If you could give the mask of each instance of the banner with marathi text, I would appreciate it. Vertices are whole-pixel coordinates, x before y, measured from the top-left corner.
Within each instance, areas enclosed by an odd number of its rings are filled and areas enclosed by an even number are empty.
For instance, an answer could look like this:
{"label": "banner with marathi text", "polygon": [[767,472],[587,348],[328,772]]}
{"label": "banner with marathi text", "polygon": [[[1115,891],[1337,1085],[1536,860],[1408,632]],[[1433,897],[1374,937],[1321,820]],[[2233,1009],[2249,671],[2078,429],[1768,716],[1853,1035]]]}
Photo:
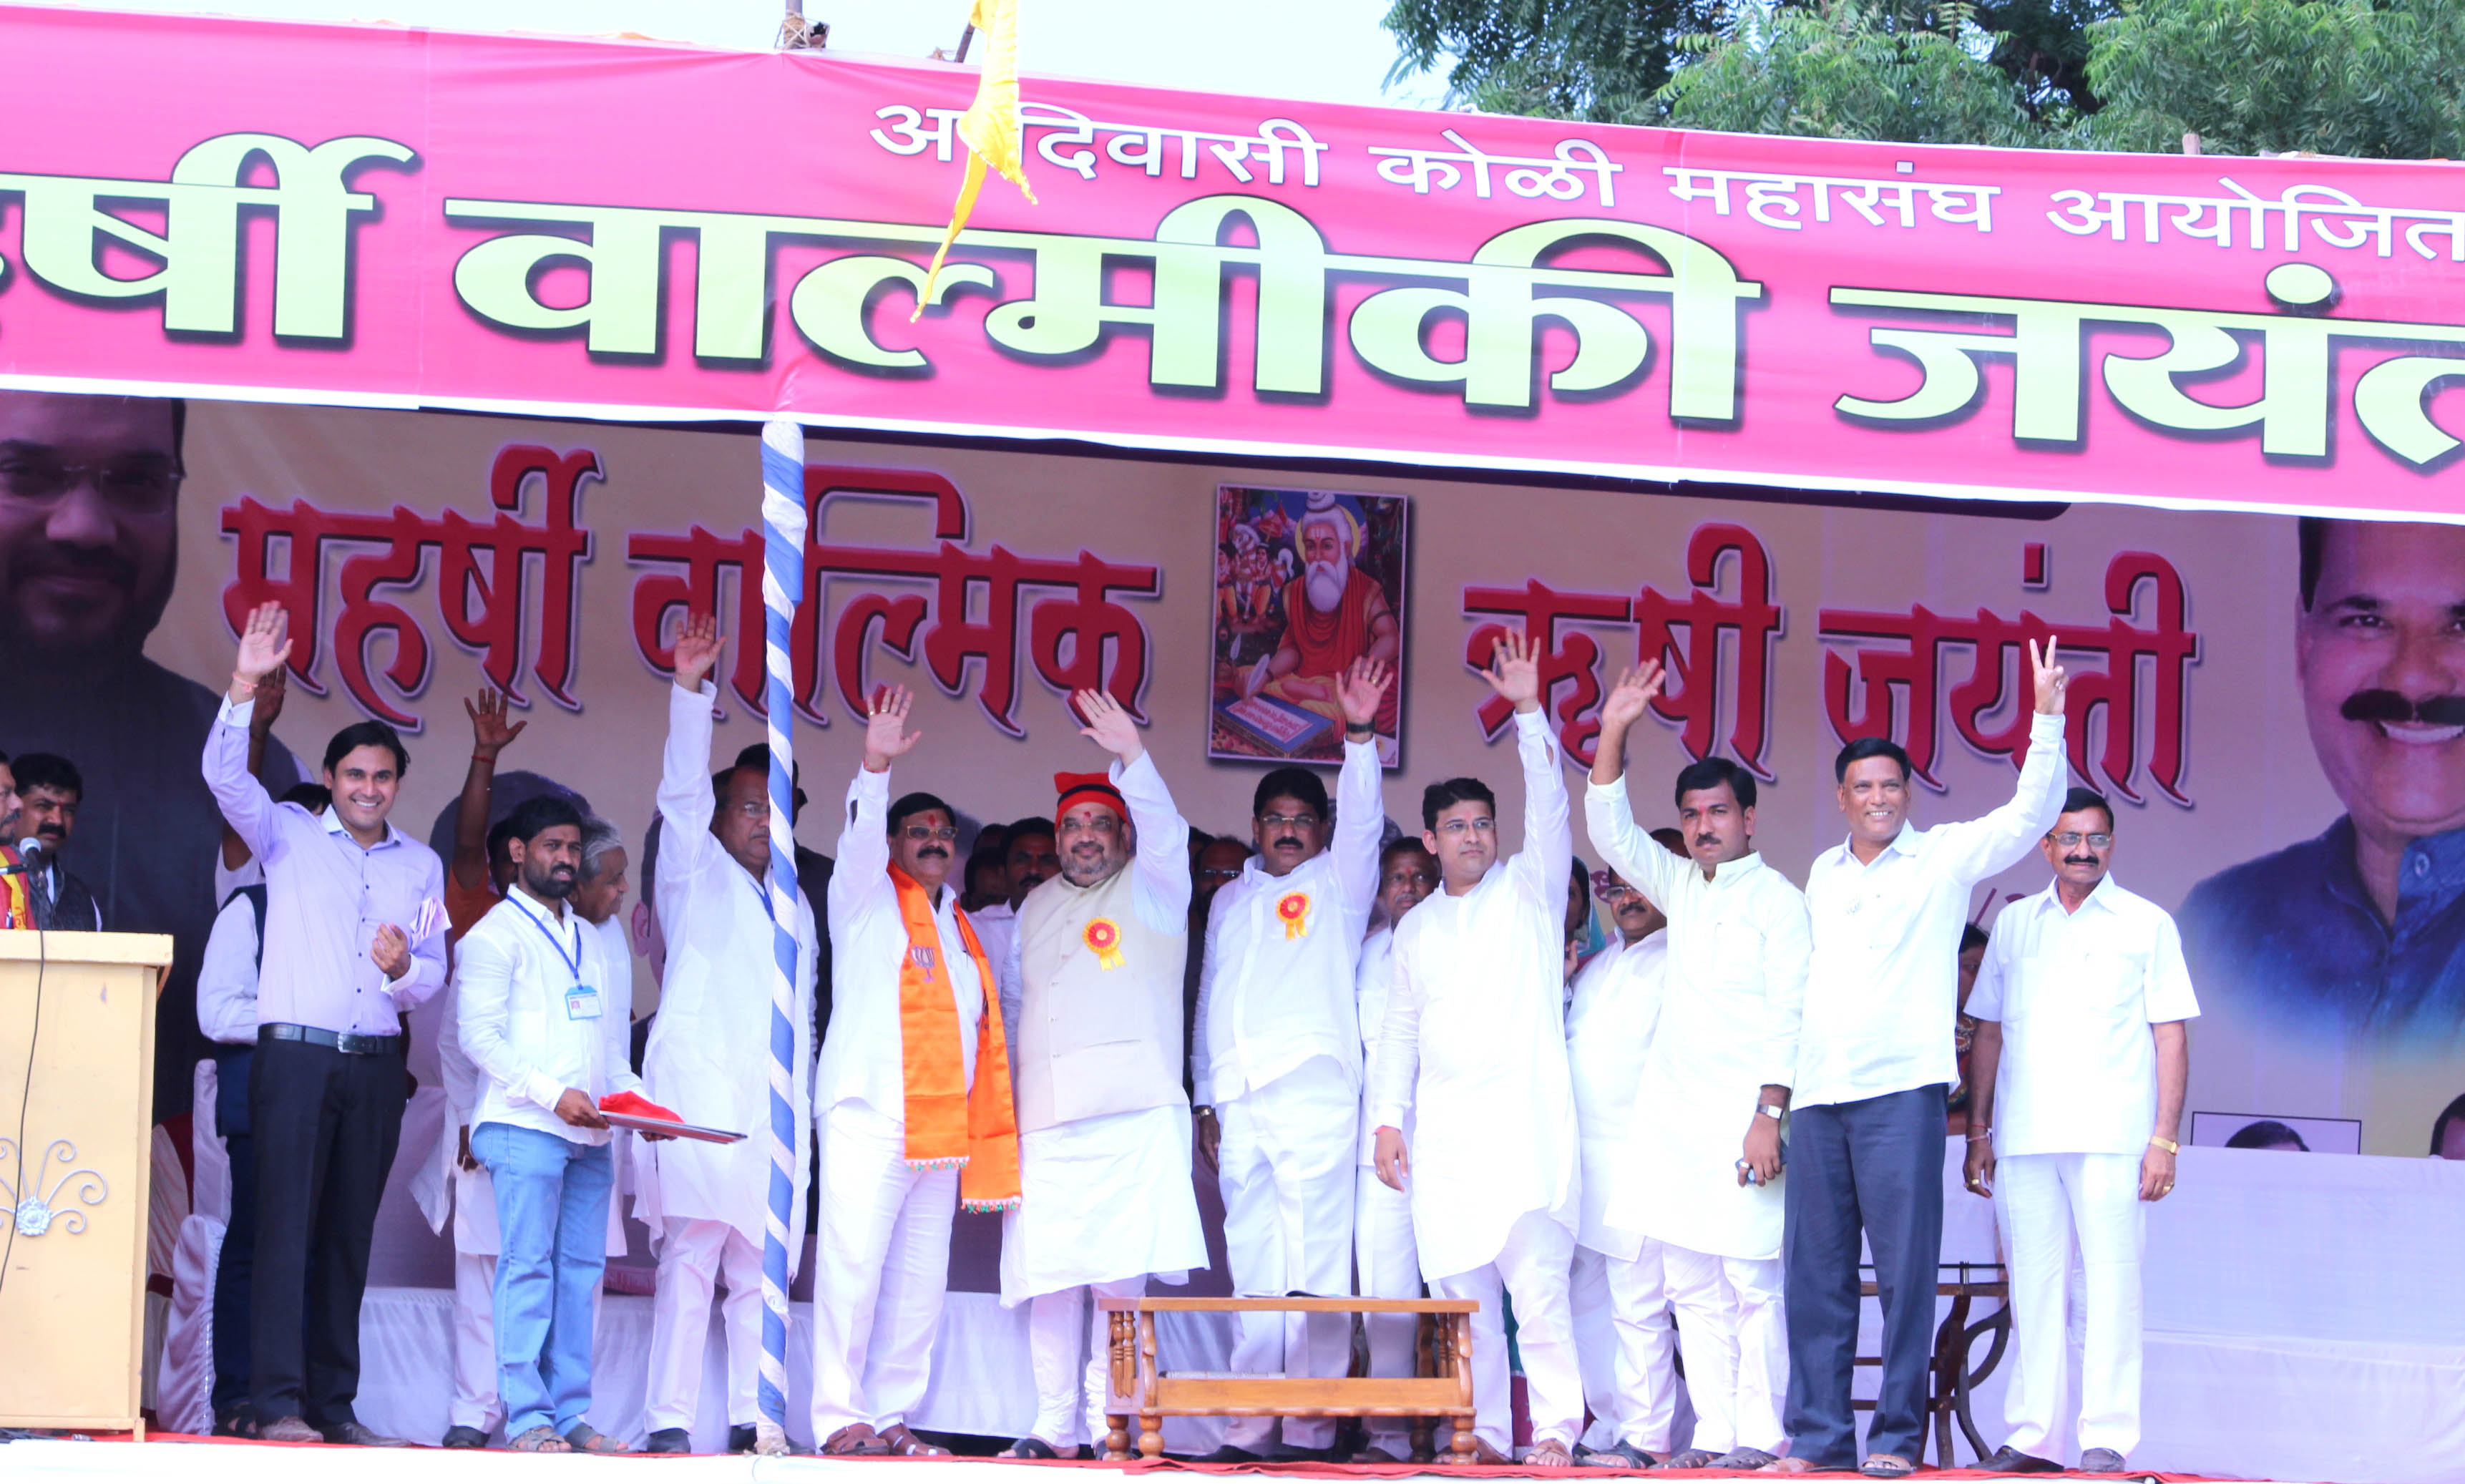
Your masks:
{"label": "banner with marathi text", "polygon": [[1082,438],[1121,446],[1852,490],[2454,517],[2465,373],[2465,178],[2454,165],[2099,155],[1743,137],[1253,100],[1026,78],[1027,172],[1041,204],[988,192],[920,319],[910,319],[965,161],[954,128],[975,74],[938,64],[587,41],[0,8],[0,383],[669,421],[788,413],[823,428]]}

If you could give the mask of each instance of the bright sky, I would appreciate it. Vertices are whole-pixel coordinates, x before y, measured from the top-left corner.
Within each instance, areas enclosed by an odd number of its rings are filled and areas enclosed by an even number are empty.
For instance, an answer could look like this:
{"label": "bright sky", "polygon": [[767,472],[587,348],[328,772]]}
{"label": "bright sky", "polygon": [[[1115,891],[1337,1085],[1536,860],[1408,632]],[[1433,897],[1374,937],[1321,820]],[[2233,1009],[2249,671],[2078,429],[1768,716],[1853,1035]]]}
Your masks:
{"label": "bright sky", "polygon": [[[1433,106],[1444,90],[1433,79],[1417,79],[1382,92],[1382,81],[1397,52],[1379,23],[1390,0],[1241,0],[1237,5],[1188,0],[1021,0],[1023,65],[1034,72],[1199,90],[1328,101]],[[783,10],[779,0],[118,0],[72,8],[174,13],[222,13],[284,19],[389,21],[445,29],[583,33],[632,32],[662,38],[743,48],[768,48]],[[804,0],[808,16],[830,24],[832,50],[920,56],[956,45],[970,8],[968,0]]]}

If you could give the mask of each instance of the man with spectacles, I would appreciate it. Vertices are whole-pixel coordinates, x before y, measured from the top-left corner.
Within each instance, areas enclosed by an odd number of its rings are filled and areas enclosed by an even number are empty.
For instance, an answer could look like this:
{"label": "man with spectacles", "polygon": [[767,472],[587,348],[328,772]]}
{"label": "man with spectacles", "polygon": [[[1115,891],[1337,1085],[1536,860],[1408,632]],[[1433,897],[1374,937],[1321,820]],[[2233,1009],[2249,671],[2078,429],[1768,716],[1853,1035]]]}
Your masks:
{"label": "man with spectacles", "polygon": [[[667,948],[659,1008],[645,1050],[642,1074],[649,1098],[688,1121],[753,1135],[728,1145],[680,1140],[635,1145],[635,1212],[656,1240],[658,1262],[645,1412],[649,1452],[688,1452],[698,1409],[714,1279],[724,1272],[730,1451],[784,1455],[788,1437],[760,1411],[757,1383],[762,1353],[764,1246],[769,1219],[771,1037],[774,930],[768,900],[770,807],[766,770],[736,765],[714,779],[708,771],[717,687],[707,680],[724,647],[713,616],[689,614],[674,647],[669,729],[658,793],[657,918]],[[789,1234],[804,1231],[808,1175],[812,1004],[819,948],[812,906],[798,895],[790,1120],[796,1131]],[[790,1240],[788,1262],[792,1279],[803,1244]]]}
{"label": "man with spectacles", "polygon": [[889,798],[890,768],[921,737],[907,726],[912,696],[895,685],[870,698],[862,764],[850,786],[829,904],[833,951],[833,1015],[815,1072],[815,1125],[821,1185],[813,1318],[812,1438],[824,1454],[943,1455],[947,1451],[916,1438],[905,1419],[923,1403],[944,1299],[954,1209],[1003,1210],[1017,1203],[1017,1155],[1007,1047],[992,966],[951,881],[959,835],[955,810],[930,792]]}
{"label": "man with spectacles", "polygon": [[2175,923],[2167,913],[2111,880],[2115,819],[2108,800],[2086,787],[2072,787],[2040,848],[2055,875],[2048,890],[2010,906],[1996,919],[1968,1009],[1977,1021],[1965,1180],[1972,1194],[1993,1198],[2010,1259],[2010,1296],[2019,1368],[2006,1399],[2010,1439],[1982,1468],[2000,1473],[2059,1473],[2057,1429],[2066,1407],[2067,1287],[2076,1255],[2082,1272],[2083,1341],[2077,1430],[2081,1472],[2121,1473],[2140,1435],[2143,1205],[2164,1199],[2175,1185],[2176,1138],[2187,1078],[2187,1021],[2200,1013]]}
{"label": "man with spectacles", "polygon": [[[1373,724],[1393,672],[1382,660],[1356,659],[1335,684],[1347,731],[1335,808],[1317,773],[1286,766],[1266,773],[1254,790],[1254,853],[1210,904],[1192,1033],[1191,1071],[1199,1157],[1216,1171],[1223,1197],[1228,1261],[1235,1293],[1345,1295],[1352,1281],[1355,1148],[1352,1119],[1362,1089],[1354,972],[1378,887],[1382,778]],[[1349,1316],[1244,1314],[1231,1361],[1235,1373],[1342,1377],[1349,1362]],[[1232,1418],[1213,1462],[1250,1461],[1265,1455],[1277,1418]],[[1332,1419],[1285,1419],[1283,1443],[1302,1455],[1328,1458],[1335,1438]]]}
{"label": "man with spectacles", "polygon": [[[81,869],[114,925],[173,935],[174,968],[158,1002],[157,1117],[185,1110],[194,1062],[213,1050],[194,1029],[194,983],[219,902],[214,868],[223,837],[221,815],[196,769],[220,702],[215,693],[145,657],[144,644],[165,612],[176,576],[186,405],[171,399],[0,390],[0,750],[51,753],[108,766],[109,778],[79,808]],[[280,742],[268,740],[258,776],[276,797],[301,781],[296,762]]]}

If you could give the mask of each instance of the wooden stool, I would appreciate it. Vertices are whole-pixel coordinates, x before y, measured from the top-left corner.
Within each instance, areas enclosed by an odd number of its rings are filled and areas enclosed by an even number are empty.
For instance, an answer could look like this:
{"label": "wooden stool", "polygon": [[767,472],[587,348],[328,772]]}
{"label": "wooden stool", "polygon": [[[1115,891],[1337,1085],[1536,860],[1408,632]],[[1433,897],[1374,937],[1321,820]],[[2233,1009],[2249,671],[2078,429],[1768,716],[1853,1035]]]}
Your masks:
{"label": "wooden stool", "polygon": [[[1479,1307],[1475,1299],[1333,1297],[1235,1298],[1138,1296],[1099,1298],[1099,1307],[1109,1316],[1109,1396],[1135,1402],[1140,1426],[1135,1455],[1155,1459],[1163,1454],[1162,1419],[1167,1416],[1278,1417],[1286,1418],[1413,1417],[1415,1453],[1427,1449],[1430,1416],[1446,1416],[1455,1424],[1452,1463],[1469,1463],[1475,1447],[1471,1317]],[[1166,1375],[1158,1363],[1153,1316],[1161,1312],[1408,1314],[1422,1315],[1431,1373],[1411,1378],[1231,1376],[1215,1374]],[[1121,1462],[1133,1456],[1128,1413],[1109,1412],[1103,1457]]]}

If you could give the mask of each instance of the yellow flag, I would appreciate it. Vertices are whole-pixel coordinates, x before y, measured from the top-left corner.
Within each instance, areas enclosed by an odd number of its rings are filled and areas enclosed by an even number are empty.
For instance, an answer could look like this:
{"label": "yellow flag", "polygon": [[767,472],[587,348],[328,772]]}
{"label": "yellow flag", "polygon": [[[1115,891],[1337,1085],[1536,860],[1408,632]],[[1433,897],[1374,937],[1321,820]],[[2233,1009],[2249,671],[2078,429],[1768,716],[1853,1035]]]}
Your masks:
{"label": "yellow flag", "polygon": [[971,215],[988,166],[1017,186],[1032,205],[1036,202],[1024,175],[1024,135],[1021,122],[1016,59],[1018,0],[974,0],[970,21],[986,47],[977,94],[956,127],[969,153],[950,225],[934,255],[910,321],[916,320],[933,298],[935,282],[949,248]]}

